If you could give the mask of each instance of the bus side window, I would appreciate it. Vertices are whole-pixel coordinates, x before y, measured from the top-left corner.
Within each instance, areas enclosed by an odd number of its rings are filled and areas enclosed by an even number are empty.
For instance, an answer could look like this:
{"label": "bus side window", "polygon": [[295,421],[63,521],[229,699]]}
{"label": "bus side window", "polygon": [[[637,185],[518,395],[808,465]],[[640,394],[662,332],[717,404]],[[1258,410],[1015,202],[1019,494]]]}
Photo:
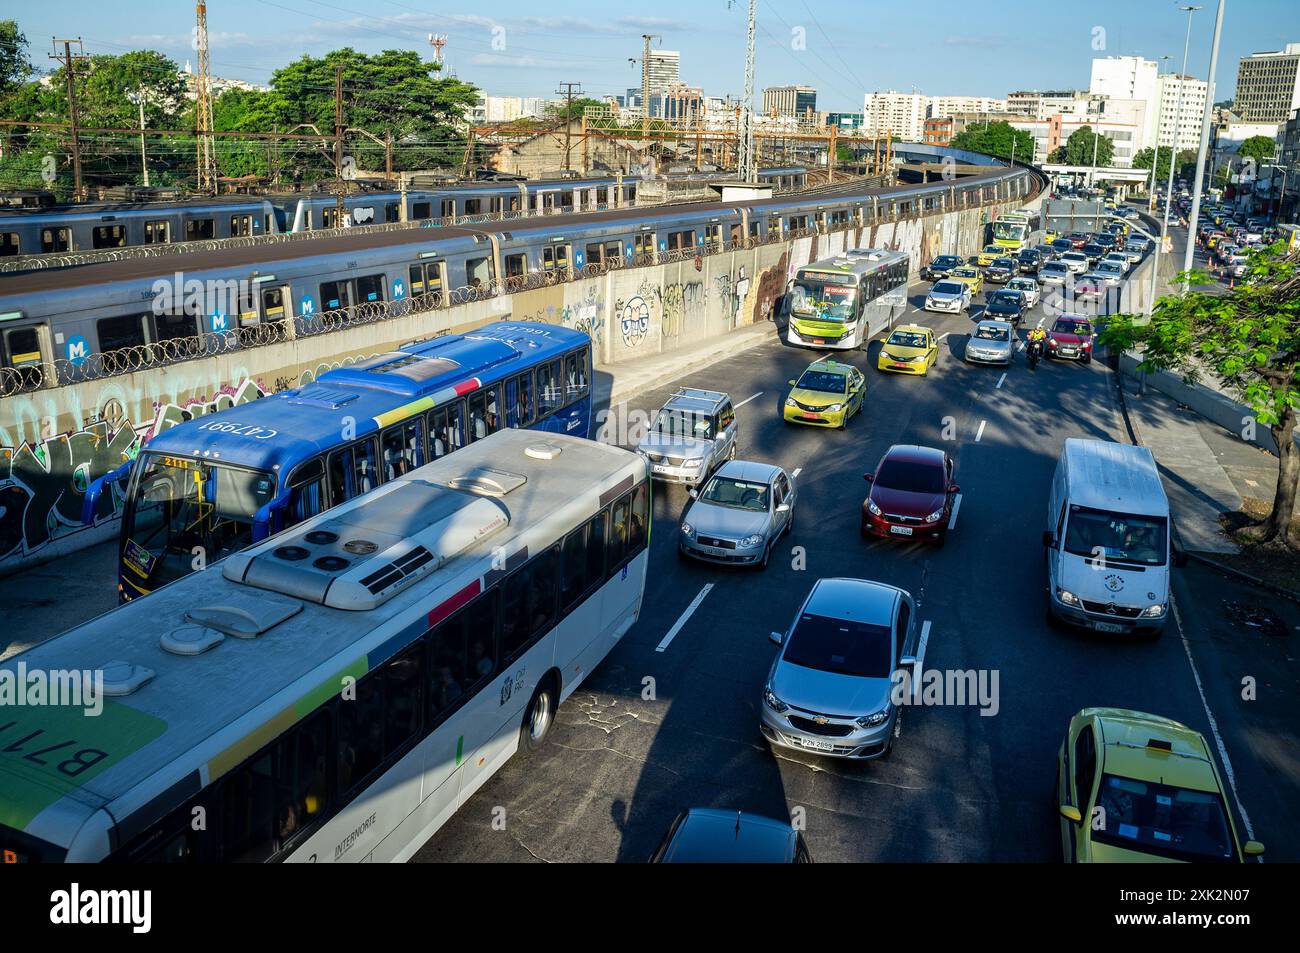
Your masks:
{"label": "bus side window", "polygon": [[421,669],[423,645],[416,643],[384,666],[384,749],[386,758],[391,760],[419,731],[422,723],[423,695],[424,680]]}
{"label": "bus side window", "polygon": [[613,504],[611,512],[611,523],[607,544],[606,565],[610,576],[620,568],[626,554],[629,532],[629,496],[625,496]]}
{"label": "bus side window", "polygon": [[355,471],[354,475],[355,483],[355,494],[360,495],[368,492],[379,485],[381,475],[378,466],[378,455],[375,437],[370,437],[356,443]]}
{"label": "bus side window", "polygon": [[587,525],[587,561],[585,579],[585,590],[590,590],[604,581],[606,526],[607,514],[602,512],[590,520]]}
{"label": "bus side window", "polygon": [[329,457],[329,507],[337,506],[352,497],[355,491],[352,478],[354,463],[354,454],[351,446],[332,452]]}
{"label": "bus side window", "polygon": [[589,526],[584,525],[566,535],[563,542],[562,559],[561,606],[566,613],[576,607],[586,589],[587,541]]}
{"label": "bus side window", "polygon": [[277,791],[276,834],[278,848],[283,849],[285,845],[326,813],[330,801],[327,772],[329,718],[325,711],[319,710],[284,735],[277,744],[279,749],[275,774]]}
{"label": "bus side window", "polygon": [[316,458],[298,467],[290,477],[289,485],[291,492],[284,523],[285,527],[295,525],[320,513],[324,509],[325,485],[325,471],[321,458]]}
{"label": "bus side window", "polygon": [[222,784],[222,860],[226,862],[261,862],[267,860],[274,851],[274,833],[275,811],[273,759],[275,749],[268,748],[230,774]]}
{"label": "bus side window", "polygon": [[565,358],[564,371],[565,403],[571,403],[586,396],[587,392],[587,350],[568,354]]}
{"label": "bus side window", "polygon": [[496,661],[496,627],[498,612],[498,593],[493,589],[438,625],[431,634],[431,656],[429,709],[431,723],[441,719],[459,705],[459,699],[469,696],[494,675],[498,668]]}
{"label": "bus side window", "polygon": [[535,557],[505,580],[503,591],[501,645],[501,657],[503,665],[512,660],[550,628],[555,619],[559,580],[560,547],[556,545]]}
{"label": "bus side window", "polygon": [[354,686],[355,698],[349,701],[340,700],[338,704],[337,728],[338,742],[336,755],[337,791],[344,795],[358,787],[382,762],[384,735],[383,704],[383,669],[362,677]]}
{"label": "bus side window", "polygon": [[462,446],[461,403],[457,401],[452,404],[436,408],[428,414],[431,457],[436,460]]}
{"label": "bus side window", "polygon": [[424,464],[425,460],[424,443],[424,418],[416,418],[387,429],[382,436],[384,475],[385,481],[397,478]]}
{"label": "bus side window", "polygon": [[563,406],[560,376],[561,361],[555,360],[538,366],[536,373],[538,400],[538,417],[546,417]]}
{"label": "bus side window", "polygon": [[479,440],[500,429],[499,400],[499,385],[482,388],[468,398],[471,441]]}
{"label": "bus side window", "polygon": [[648,515],[648,497],[649,483],[642,483],[633,491],[631,506],[631,519],[628,543],[628,555],[632,556],[640,552],[647,540]]}
{"label": "bus side window", "polygon": [[514,410],[517,422],[514,426],[523,427],[530,426],[535,420],[535,410],[532,374],[530,370],[521,375],[516,379],[517,389]]}

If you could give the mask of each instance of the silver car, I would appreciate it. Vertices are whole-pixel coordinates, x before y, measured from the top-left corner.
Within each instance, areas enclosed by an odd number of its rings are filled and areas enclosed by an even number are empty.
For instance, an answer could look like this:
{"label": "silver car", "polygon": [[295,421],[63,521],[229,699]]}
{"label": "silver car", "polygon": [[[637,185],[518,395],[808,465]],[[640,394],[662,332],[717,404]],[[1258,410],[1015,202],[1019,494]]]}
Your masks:
{"label": "silver car", "polygon": [[1125,267],[1117,261],[1106,259],[1098,264],[1087,277],[1092,277],[1098,279],[1109,287],[1116,287],[1122,284],[1125,277]]}
{"label": "silver car", "polygon": [[915,606],[910,594],[896,587],[860,579],[830,578],[817,580],[786,633],[773,632],[770,638],[781,646],[767,678],[760,708],[760,729],[772,744],[837,757],[866,760],[887,756],[891,748],[898,714],[894,693],[895,683],[905,686],[918,675],[914,656]]}
{"label": "silver car", "polygon": [[781,467],[756,462],[733,460],[723,464],[701,489],[689,491],[692,499],[683,514],[678,533],[678,550],[680,555],[721,564],[767,566],[775,541],[792,526],[798,489]]}
{"label": "silver car", "polygon": [[724,393],[683,387],[675,392],[660,410],[652,426],[637,448],[637,452],[648,461],[653,479],[698,486],[725,460],[735,458],[738,429],[735,411],[730,397]]}
{"label": "silver car", "polygon": [[1005,321],[985,319],[979,322],[967,342],[964,354],[964,361],[972,362],[1011,365],[1014,353],[1014,334],[1012,325]]}
{"label": "silver car", "polygon": [[961,312],[968,309],[971,302],[971,293],[970,286],[964,282],[944,279],[937,282],[933,285],[927,295],[924,308],[928,311]]}
{"label": "silver car", "polygon": [[1044,285],[1054,284],[1063,286],[1069,284],[1073,275],[1068,266],[1058,260],[1046,264],[1040,268],[1038,275],[1039,282]]}

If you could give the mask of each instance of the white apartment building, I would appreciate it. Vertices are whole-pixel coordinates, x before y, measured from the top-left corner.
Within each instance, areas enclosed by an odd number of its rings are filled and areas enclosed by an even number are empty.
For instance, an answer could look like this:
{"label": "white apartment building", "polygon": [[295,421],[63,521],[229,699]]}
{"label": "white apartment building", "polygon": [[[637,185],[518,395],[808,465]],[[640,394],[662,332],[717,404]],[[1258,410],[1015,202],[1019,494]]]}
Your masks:
{"label": "white apartment building", "polygon": [[864,98],[863,123],[862,131],[868,135],[895,135],[906,141],[920,141],[923,136],[927,107],[926,97],[919,93],[903,93],[892,91],[867,93]]}
{"label": "white apartment building", "polygon": [[1006,100],[1006,111],[1023,115],[1036,120],[1044,120],[1053,115],[1071,110],[1076,97],[1087,94],[1070,90],[1066,91],[1038,91],[1018,91],[1009,94]]}
{"label": "white apartment building", "polygon": [[1089,94],[1116,100],[1142,101],[1148,104],[1138,148],[1155,141],[1157,126],[1157,106],[1159,99],[1158,64],[1154,61],[1135,56],[1111,56],[1092,60]]}
{"label": "white apartment building", "polygon": [[1174,147],[1175,152],[1198,149],[1209,84],[1193,77],[1168,74],[1159,77],[1158,91],[1157,143],[1162,148]]}
{"label": "white apartment building", "polygon": [[679,81],[680,51],[660,50],[651,50],[649,57],[649,84],[648,95],[665,92],[669,86]]}
{"label": "white apartment building", "polygon": [[949,117],[956,113],[992,113],[1001,112],[1006,109],[1006,100],[988,97],[966,96],[936,96],[927,98],[927,109],[926,118],[936,119]]}

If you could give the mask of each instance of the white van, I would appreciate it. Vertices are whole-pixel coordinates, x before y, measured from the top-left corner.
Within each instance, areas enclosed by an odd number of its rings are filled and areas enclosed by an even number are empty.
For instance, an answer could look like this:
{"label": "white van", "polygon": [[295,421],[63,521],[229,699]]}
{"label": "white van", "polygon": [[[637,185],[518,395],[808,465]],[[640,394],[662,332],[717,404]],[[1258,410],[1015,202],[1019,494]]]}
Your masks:
{"label": "white van", "polygon": [[1154,458],[1148,448],[1097,440],[1070,438],[1065,442],[1051,486],[1043,541],[1046,548],[1049,591],[1049,621],[1059,620],[1101,632],[1160,635],[1169,614],[1169,573],[1172,555],[1169,505]]}

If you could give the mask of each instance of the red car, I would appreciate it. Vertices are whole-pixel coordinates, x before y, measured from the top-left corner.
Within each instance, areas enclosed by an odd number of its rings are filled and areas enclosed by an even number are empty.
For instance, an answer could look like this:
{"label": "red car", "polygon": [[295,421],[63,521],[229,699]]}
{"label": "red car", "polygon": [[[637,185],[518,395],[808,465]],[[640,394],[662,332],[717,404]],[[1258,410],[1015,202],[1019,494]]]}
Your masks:
{"label": "red car", "polygon": [[1064,237],[1070,241],[1075,249],[1082,249],[1084,245],[1090,241],[1089,236],[1081,233],[1074,233]]}
{"label": "red car", "polygon": [[950,457],[942,450],[912,445],[894,445],[883,456],[875,472],[863,476],[872,486],[862,506],[861,531],[864,536],[893,537],[930,540],[943,545],[959,486],[953,482],[954,468]]}
{"label": "red car", "polygon": [[1050,358],[1075,359],[1088,364],[1092,358],[1094,340],[1092,323],[1086,316],[1065,314],[1057,318],[1047,333],[1047,346],[1045,355]]}

